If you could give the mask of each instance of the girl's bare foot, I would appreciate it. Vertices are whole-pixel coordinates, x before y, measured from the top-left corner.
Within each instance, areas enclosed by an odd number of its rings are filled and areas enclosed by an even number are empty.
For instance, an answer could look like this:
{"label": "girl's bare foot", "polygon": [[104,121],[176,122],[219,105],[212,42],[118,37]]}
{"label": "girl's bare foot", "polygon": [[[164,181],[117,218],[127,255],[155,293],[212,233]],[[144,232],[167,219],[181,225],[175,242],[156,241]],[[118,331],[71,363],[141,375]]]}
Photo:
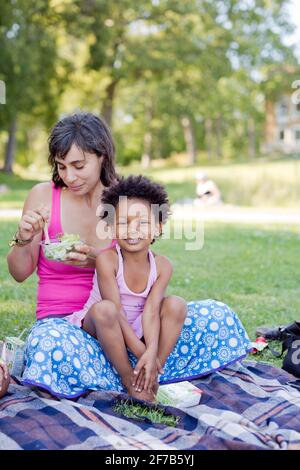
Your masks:
{"label": "girl's bare foot", "polygon": [[130,386],[126,388],[129,395],[140,400],[142,400],[152,403],[156,402],[155,401],[155,396],[152,392],[151,394],[144,390],[140,391],[136,391],[135,387],[131,386]]}
{"label": "girl's bare foot", "polygon": [[153,391],[154,396],[156,396],[159,386],[159,384],[160,383],[156,382],[153,387],[152,389]]}

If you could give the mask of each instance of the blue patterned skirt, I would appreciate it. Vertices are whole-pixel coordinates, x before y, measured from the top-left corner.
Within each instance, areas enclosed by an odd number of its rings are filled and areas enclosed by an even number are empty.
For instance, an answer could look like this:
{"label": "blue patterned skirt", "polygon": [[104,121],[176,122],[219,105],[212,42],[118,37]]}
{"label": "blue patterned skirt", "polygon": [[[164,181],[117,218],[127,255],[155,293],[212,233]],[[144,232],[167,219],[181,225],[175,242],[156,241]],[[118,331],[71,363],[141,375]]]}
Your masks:
{"label": "blue patterned skirt", "polygon": [[[25,357],[26,363],[24,372],[22,376],[22,383],[41,387],[49,391],[54,395],[59,397],[72,398],[79,396],[88,390],[111,390],[124,391],[119,375],[106,356],[98,341],[83,330],[64,319],[50,317],[36,322],[30,331],[26,345]],[[188,313],[182,331],[174,348],[164,366],[164,374],[160,376],[159,384],[193,379],[221,369],[243,358],[252,348],[248,335],[237,316],[226,304],[211,299],[203,301],[193,301],[188,303]],[[134,355],[128,351],[129,359],[133,367],[137,361]]]}

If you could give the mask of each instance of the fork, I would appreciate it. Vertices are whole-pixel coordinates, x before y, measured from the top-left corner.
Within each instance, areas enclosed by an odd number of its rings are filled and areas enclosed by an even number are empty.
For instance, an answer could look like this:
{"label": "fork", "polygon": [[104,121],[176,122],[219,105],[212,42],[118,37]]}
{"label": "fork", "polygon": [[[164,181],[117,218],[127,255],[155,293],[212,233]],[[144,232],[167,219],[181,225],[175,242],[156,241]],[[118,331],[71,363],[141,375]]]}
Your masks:
{"label": "fork", "polygon": [[48,224],[49,223],[45,222],[44,228],[45,244],[47,245],[51,243],[50,240],[48,230]]}

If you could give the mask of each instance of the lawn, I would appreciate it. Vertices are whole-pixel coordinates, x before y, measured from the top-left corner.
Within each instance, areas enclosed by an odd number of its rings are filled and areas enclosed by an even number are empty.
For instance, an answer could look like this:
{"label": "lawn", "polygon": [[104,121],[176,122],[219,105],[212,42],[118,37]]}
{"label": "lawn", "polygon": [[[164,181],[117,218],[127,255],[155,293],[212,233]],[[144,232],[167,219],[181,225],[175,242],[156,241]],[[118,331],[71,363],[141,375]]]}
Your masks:
{"label": "lawn", "polygon": [[[153,248],[171,259],[174,265],[174,274],[168,292],[180,295],[189,300],[212,298],[220,300],[230,305],[238,314],[252,339],[254,339],[256,327],[265,324],[271,325],[284,324],[299,318],[300,306],[300,289],[299,226],[235,225],[205,223],[205,242],[202,250],[196,251],[185,251],[185,240],[170,239],[157,241]],[[221,188],[224,201],[228,203],[254,207],[258,210],[263,207],[285,207],[286,211],[298,208],[300,195],[299,177],[300,173],[300,161],[295,159],[272,161],[267,162],[262,159],[253,162],[201,167],[214,179]],[[17,221],[0,219],[0,339],[7,335],[16,335],[34,322],[36,280],[34,276],[19,286],[8,274],[5,258],[8,248],[7,243],[15,231]],[[201,166],[191,167],[170,166],[168,161],[163,162],[155,161],[152,169],[145,173],[166,185],[171,202],[184,198],[194,197],[195,185],[195,173]],[[40,180],[47,179],[47,174],[28,174],[25,170],[18,175],[8,176],[0,172],[0,184],[8,185],[9,191],[0,195],[0,208],[21,208],[30,188]],[[122,175],[144,173],[137,165],[118,170]],[[259,357],[280,365],[281,361],[264,351]]]}
{"label": "lawn", "polygon": [[29,191],[35,184],[39,182],[37,179],[24,179],[17,175],[7,175],[0,171],[0,186],[4,185],[8,187],[8,191],[4,193],[0,193],[0,209],[22,208],[26,197]]}
{"label": "lawn", "polygon": [[[300,298],[299,227],[269,226],[246,226],[219,224],[206,224],[204,247],[199,251],[185,251],[185,240],[160,240],[153,245],[154,250],[169,257],[173,261],[174,273],[169,289],[169,293],[180,295],[187,300],[196,300],[210,298],[220,300],[230,305],[238,314],[251,338],[255,339],[255,330],[257,326],[267,324],[272,325],[286,323],[299,318],[300,306]],[[8,250],[7,244],[15,229],[17,221],[0,220],[0,320],[1,324],[0,339],[7,335],[18,335],[25,327],[29,327],[34,322],[36,277],[34,276],[22,284],[17,284],[10,276],[7,269],[5,257]],[[281,360],[275,359],[268,352],[258,356],[280,366]]]}
{"label": "lawn", "polygon": [[[272,207],[299,208],[300,188],[299,182],[300,174],[300,159],[269,161],[258,159],[249,163],[232,163],[224,165],[199,165],[192,167],[183,167],[166,160],[154,160],[151,170],[144,171],[136,164],[129,167],[118,168],[119,173],[125,175],[142,173],[150,176],[154,179],[165,184],[172,203],[179,199],[195,197],[195,175],[198,170],[205,171],[210,178],[214,179],[220,188],[224,202],[231,204],[255,207]],[[18,168],[19,175],[9,176],[0,172],[0,184],[6,184],[10,190],[6,193],[0,195],[0,208],[21,208],[29,189],[39,180],[49,180],[49,170],[45,169],[41,172],[30,173]]]}

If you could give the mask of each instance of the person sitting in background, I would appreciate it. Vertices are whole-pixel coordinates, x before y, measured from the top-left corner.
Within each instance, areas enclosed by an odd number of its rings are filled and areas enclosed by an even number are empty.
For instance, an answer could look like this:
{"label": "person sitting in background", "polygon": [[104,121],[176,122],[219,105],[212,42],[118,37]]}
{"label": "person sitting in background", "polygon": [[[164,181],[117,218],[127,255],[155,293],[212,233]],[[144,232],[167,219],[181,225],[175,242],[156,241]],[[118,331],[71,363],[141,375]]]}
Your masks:
{"label": "person sitting in background", "polygon": [[221,201],[222,203],[220,190],[214,182],[214,181],[208,179],[207,174],[201,171],[196,173],[196,197],[197,195],[196,203],[207,205],[212,205],[219,204]]}

